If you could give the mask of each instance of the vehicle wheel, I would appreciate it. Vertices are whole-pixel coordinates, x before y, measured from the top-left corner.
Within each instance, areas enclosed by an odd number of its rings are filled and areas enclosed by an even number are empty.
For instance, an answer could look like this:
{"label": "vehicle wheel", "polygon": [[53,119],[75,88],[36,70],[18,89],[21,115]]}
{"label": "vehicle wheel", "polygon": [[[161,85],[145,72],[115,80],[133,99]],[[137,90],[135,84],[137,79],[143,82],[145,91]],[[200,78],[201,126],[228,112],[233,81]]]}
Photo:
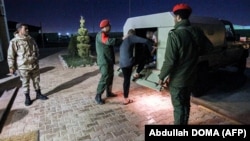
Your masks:
{"label": "vehicle wheel", "polygon": [[249,53],[248,50],[244,50],[244,51],[239,61],[239,62],[236,67],[238,68],[238,73],[240,74],[244,74],[244,73],[246,69],[247,58]]}
{"label": "vehicle wheel", "polygon": [[192,96],[195,97],[199,97],[203,95],[204,95],[204,91],[202,90],[205,90],[200,87],[195,87],[192,91]]}
{"label": "vehicle wheel", "polygon": [[209,69],[208,64],[207,62],[203,62],[199,64],[198,67],[197,76],[197,80],[192,91],[192,96],[197,97],[199,97],[205,94],[209,86],[208,79],[209,79],[208,75]]}

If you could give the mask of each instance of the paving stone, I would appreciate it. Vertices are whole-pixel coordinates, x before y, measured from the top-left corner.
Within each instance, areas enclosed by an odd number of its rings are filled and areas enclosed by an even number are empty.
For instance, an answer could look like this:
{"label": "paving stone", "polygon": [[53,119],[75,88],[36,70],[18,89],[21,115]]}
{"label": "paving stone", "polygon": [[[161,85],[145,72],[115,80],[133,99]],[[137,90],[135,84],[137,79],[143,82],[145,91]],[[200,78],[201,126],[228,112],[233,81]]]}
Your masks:
{"label": "paving stone", "polygon": [[[105,93],[101,96],[107,102],[103,105],[97,105],[94,100],[97,84],[100,77],[98,66],[85,67],[72,69],[62,67],[60,60],[58,59],[58,55],[65,52],[61,52],[47,57],[40,61],[41,70],[41,84],[42,92],[50,98],[47,101],[37,100],[30,106],[26,107],[24,104],[24,96],[21,89],[20,89],[14,102],[10,113],[8,116],[0,137],[6,137],[32,130],[39,130],[40,134],[40,141],[115,141],[144,141],[144,134],[145,124],[162,124],[173,125],[173,109],[168,91],[164,91],[160,92],[143,87],[135,83],[131,83],[130,93],[129,97],[134,99],[134,103],[125,106],[121,104],[123,98],[122,89],[123,77],[114,76],[114,83],[113,92],[117,93],[119,97],[113,98],[107,98]],[[235,124],[235,122],[196,105],[191,102],[190,124],[200,125],[213,124]],[[32,91],[32,98],[35,98],[35,93]]]}
{"label": "paving stone", "polygon": [[102,130],[103,129],[98,129],[100,130],[97,130],[93,132],[90,133],[91,138],[94,138],[99,137],[99,136],[104,134]]}

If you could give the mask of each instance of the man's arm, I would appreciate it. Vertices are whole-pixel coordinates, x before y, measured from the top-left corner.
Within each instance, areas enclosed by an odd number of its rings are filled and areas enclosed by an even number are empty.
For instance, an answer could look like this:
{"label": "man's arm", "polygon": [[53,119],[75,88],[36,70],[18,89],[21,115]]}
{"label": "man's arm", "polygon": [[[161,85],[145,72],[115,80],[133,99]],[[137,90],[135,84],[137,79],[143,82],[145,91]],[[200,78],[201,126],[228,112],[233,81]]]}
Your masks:
{"label": "man's arm", "polygon": [[178,51],[177,46],[178,46],[177,42],[176,38],[177,40],[176,34],[175,36],[174,32],[170,32],[168,36],[167,45],[165,53],[165,59],[162,66],[159,76],[160,81],[162,81],[163,82],[166,77],[170,74],[174,67],[174,65],[177,59]]}
{"label": "man's arm", "polygon": [[15,65],[16,67],[16,53],[15,44],[11,41],[8,48],[7,59],[9,68],[9,72],[12,74],[14,74],[14,73],[16,69]]}
{"label": "man's arm", "polygon": [[38,59],[40,55],[39,50],[39,48],[37,42],[32,38],[35,48],[35,51],[37,59]]}
{"label": "man's arm", "polygon": [[142,43],[146,44],[148,42],[147,39],[134,35],[131,35],[131,42],[135,44],[136,43]]}

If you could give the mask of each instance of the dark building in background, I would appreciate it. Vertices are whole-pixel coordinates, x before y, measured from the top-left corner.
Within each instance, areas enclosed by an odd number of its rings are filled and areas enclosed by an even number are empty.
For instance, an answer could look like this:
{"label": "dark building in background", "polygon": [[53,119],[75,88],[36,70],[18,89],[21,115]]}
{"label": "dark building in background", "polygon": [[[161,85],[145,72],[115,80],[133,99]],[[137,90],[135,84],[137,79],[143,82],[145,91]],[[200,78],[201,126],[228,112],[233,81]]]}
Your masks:
{"label": "dark building in background", "polygon": [[[44,33],[42,32],[42,28],[43,27],[39,26],[30,25],[26,23],[23,24],[27,24],[29,29],[29,34],[35,39],[37,43],[40,48],[43,47],[67,47],[69,42],[70,37],[65,35],[58,35],[58,33]],[[14,36],[14,32],[16,31],[16,24],[19,22],[12,21],[8,21],[9,35],[11,40]]]}
{"label": "dark building in background", "polygon": [[245,37],[250,38],[250,29],[237,29],[234,31],[242,37]]}
{"label": "dark building in background", "polygon": [[[37,26],[35,26],[27,24],[29,29],[29,34],[34,38],[38,37],[38,36],[41,32],[41,27]],[[11,40],[14,36],[14,32],[16,31],[16,25],[18,22],[13,21],[9,21],[7,22],[9,31],[10,38]],[[24,24],[26,24],[25,22]]]}

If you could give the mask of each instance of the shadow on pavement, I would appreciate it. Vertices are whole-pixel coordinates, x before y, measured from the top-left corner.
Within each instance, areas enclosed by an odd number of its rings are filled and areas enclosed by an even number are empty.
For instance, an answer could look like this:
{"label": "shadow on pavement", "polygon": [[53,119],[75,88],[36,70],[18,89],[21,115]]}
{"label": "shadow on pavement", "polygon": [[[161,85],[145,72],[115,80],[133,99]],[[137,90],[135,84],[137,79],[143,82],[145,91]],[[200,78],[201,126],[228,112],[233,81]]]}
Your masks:
{"label": "shadow on pavement", "polygon": [[11,110],[8,115],[8,117],[5,123],[5,126],[9,124],[11,124],[20,120],[25,117],[28,113],[29,111],[26,109],[14,109],[16,110]]}
{"label": "shadow on pavement", "polygon": [[44,73],[54,69],[56,67],[50,66],[48,67],[40,68],[40,73]]}
{"label": "shadow on pavement", "polygon": [[51,91],[50,91],[44,95],[48,95],[47,96],[60,91],[66,89],[67,89],[84,81],[91,77],[92,77],[98,74],[99,72],[98,68],[97,70],[94,70],[96,71],[86,73],[79,77],[73,79],[58,86]]}
{"label": "shadow on pavement", "polygon": [[249,76],[248,76],[245,74],[240,74],[236,72],[225,70],[220,70],[218,71],[213,73],[209,75],[208,79],[208,87],[209,87],[208,91],[215,90],[218,92],[229,92],[231,93],[239,91],[246,83]]}
{"label": "shadow on pavement", "polygon": [[194,97],[192,98],[192,102],[197,103],[195,104],[201,105],[231,119],[236,121],[242,124],[250,124],[250,119],[249,121],[250,113],[250,78],[250,68],[247,68],[244,75],[236,73],[235,71],[225,70],[220,70],[209,75],[208,79],[209,88],[206,94],[203,95],[199,97]]}

